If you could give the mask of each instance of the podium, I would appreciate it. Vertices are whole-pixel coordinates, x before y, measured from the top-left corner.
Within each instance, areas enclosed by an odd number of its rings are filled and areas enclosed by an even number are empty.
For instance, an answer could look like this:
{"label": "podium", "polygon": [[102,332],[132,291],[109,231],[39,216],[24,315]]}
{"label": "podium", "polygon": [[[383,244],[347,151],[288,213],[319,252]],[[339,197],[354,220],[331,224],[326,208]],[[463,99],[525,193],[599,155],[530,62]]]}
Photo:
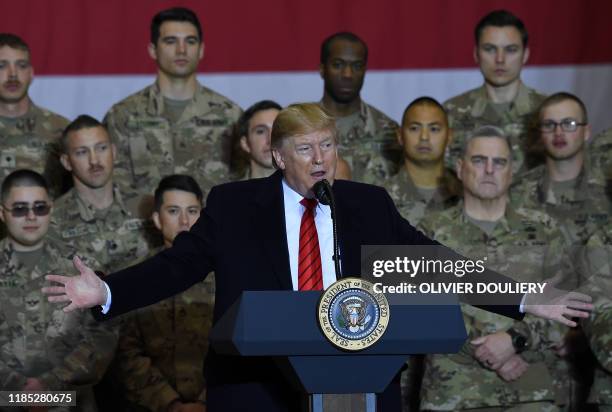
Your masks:
{"label": "podium", "polygon": [[382,393],[406,361],[409,354],[456,353],[464,343],[466,335],[463,319],[456,297],[449,295],[439,295],[415,296],[411,304],[399,303],[393,297],[389,298],[390,310],[389,323],[383,337],[371,347],[357,352],[343,351],[330,343],[319,328],[316,310],[321,291],[300,292],[290,291],[245,291],[217,323],[210,333],[210,342],[218,353],[239,356],[264,356],[278,358],[287,379],[304,393],[311,395],[311,409],[316,412],[322,411],[322,394],[366,394],[366,411],[375,411],[375,393]]}

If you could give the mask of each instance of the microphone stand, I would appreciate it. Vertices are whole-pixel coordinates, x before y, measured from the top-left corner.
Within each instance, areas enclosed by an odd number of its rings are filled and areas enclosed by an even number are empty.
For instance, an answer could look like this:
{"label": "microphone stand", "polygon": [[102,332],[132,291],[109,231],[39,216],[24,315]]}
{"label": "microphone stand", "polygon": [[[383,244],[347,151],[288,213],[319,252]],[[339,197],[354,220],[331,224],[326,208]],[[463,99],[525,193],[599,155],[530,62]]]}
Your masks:
{"label": "microphone stand", "polygon": [[340,251],[338,242],[337,231],[336,214],[335,201],[330,183],[325,179],[317,182],[313,187],[313,191],[318,201],[322,204],[330,206],[332,222],[333,242],[334,253],[332,258],[334,262],[335,272],[337,280],[341,279],[342,275],[340,265]]}

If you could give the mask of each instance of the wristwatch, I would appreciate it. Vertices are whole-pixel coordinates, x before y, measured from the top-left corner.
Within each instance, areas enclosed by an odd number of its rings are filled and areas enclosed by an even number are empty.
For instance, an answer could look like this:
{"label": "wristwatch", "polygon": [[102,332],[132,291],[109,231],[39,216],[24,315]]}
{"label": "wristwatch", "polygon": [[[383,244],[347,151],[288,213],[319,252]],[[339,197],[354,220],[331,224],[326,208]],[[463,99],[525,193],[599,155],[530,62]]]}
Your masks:
{"label": "wristwatch", "polygon": [[523,352],[527,349],[528,345],[528,341],[526,337],[514,330],[514,329],[510,328],[505,332],[510,335],[513,347],[518,355]]}

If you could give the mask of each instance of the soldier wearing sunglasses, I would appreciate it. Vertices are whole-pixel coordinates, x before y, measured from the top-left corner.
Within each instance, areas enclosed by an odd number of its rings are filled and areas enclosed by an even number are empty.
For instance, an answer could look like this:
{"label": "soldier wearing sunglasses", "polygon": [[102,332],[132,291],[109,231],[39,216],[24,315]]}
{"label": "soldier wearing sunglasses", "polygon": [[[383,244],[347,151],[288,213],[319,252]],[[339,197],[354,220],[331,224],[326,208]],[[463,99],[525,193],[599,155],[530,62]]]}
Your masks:
{"label": "soldier wearing sunglasses", "polygon": [[[75,251],[51,239],[47,235],[52,207],[46,182],[40,174],[30,170],[21,169],[11,173],[4,180],[1,190],[0,219],[6,224],[8,236],[0,242],[0,345],[3,349],[0,353],[0,390],[77,390],[77,400],[78,410],[89,410],[95,406],[91,386],[99,379],[110,360],[117,340],[117,333],[107,324],[96,322],[88,311],[65,313],[58,307],[48,303],[40,290],[45,283],[44,275],[50,273],[63,273],[70,270]],[[80,256],[95,264],[95,260],[85,256]]]}
{"label": "soldier wearing sunglasses", "polygon": [[583,245],[596,228],[603,226],[608,220],[611,208],[610,200],[605,196],[605,180],[598,168],[593,168],[588,161],[586,145],[591,135],[591,127],[588,122],[587,112],[584,104],[578,97],[569,93],[562,92],[551,95],[543,102],[539,110],[539,137],[546,153],[546,163],[528,172],[512,189],[512,194],[515,204],[521,204],[533,208],[543,209],[563,224],[572,244]]}

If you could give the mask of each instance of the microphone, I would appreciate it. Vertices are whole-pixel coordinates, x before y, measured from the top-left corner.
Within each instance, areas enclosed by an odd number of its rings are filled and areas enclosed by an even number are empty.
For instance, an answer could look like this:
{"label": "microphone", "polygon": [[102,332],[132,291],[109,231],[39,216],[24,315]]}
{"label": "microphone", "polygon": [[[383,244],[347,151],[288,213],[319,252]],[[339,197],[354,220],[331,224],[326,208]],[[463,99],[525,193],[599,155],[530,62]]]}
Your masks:
{"label": "microphone", "polygon": [[333,243],[334,253],[332,258],[334,262],[335,272],[337,280],[341,279],[342,275],[340,267],[340,253],[337,235],[336,213],[334,196],[333,195],[332,188],[329,182],[325,179],[324,179],[314,184],[312,189],[316,198],[321,204],[330,206],[333,232]]}

